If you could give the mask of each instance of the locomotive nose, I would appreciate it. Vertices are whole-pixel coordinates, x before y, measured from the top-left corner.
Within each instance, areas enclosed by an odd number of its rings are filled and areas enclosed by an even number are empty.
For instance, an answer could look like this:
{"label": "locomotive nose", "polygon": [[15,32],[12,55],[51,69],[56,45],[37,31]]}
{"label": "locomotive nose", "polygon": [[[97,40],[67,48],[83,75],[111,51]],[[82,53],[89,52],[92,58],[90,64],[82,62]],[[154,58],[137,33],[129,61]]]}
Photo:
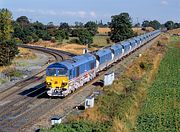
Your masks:
{"label": "locomotive nose", "polygon": [[67,88],[68,86],[68,78],[66,77],[52,77],[54,78],[50,77],[46,77],[46,83],[48,88],[56,89]]}

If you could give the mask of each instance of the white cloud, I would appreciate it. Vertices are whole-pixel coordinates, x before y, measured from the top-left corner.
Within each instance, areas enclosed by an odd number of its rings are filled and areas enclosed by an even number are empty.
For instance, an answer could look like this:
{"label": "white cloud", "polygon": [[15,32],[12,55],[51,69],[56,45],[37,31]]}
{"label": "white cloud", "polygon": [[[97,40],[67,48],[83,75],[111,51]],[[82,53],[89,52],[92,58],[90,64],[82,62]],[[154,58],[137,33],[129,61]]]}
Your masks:
{"label": "white cloud", "polygon": [[36,10],[30,9],[29,9],[20,8],[15,10],[16,12],[27,13],[31,13],[43,15],[56,16],[64,16],[68,17],[66,16],[75,17],[82,17],[80,18],[89,17],[95,17],[97,16],[95,12],[93,11],[88,12],[84,11],[62,11],[48,10],[44,10],[40,9]]}
{"label": "white cloud", "polygon": [[81,17],[85,17],[86,13],[85,11],[78,11],[76,14]]}
{"label": "white cloud", "polygon": [[30,9],[26,9],[20,8],[15,11],[20,12],[26,12],[31,13],[35,13],[35,10]]}
{"label": "white cloud", "polygon": [[90,14],[91,17],[96,17],[96,13],[93,11],[91,11]]}
{"label": "white cloud", "polygon": [[163,5],[168,5],[168,2],[166,0],[162,0],[161,3]]}

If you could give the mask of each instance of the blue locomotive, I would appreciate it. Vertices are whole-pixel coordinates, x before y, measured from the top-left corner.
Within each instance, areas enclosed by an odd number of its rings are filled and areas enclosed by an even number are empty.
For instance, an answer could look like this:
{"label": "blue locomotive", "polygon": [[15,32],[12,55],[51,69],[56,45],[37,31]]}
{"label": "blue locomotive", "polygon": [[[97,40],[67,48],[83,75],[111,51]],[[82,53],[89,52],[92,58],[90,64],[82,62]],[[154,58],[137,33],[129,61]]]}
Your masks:
{"label": "blue locomotive", "polygon": [[119,60],[123,57],[129,54],[135,50],[149,41],[156,37],[160,34],[160,30],[157,30],[152,32],[136,37],[130,39],[113,45],[109,47],[106,47],[95,52],[83,54],[83,55],[76,56],[66,60],[49,65],[46,70],[46,85],[49,90],[48,90],[47,94],[50,96],[66,96],[85,84],[87,82],[88,82],[94,78],[95,78],[98,72],[109,66],[113,63]]}

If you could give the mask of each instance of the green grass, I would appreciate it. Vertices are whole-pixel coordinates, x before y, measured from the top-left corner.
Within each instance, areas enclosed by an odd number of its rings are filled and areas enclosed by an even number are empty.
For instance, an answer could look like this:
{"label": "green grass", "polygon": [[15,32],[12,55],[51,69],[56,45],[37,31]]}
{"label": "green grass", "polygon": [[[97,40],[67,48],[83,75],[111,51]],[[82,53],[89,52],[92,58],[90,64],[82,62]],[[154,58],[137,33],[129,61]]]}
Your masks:
{"label": "green grass", "polygon": [[10,77],[20,77],[24,74],[23,73],[17,70],[12,70],[10,71],[6,74]]}
{"label": "green grass", "polygon": [[48,130],[42,130],[42,132],[108,132],[109,130],[109,126],[108,122],[106,123],[102,123],[96,122],[96,123],[89,121],[81,120],[83,121],[79,121],[66,124],[61,124],[54,127]]}
{"label": "green grass", "polygon": [[1,78],[0,79],[0,84],[2,84],[6,82],[7,81]]}
{"label": "green grass", "polygon": [[[94,47],[100,48],[106,46],[110,45],[111,44],[113,43],[111,41],[109,45],[107,42],[107,38],[108,40],[109,36],[94,36],[93,39],[93,43],[91,45]],[[63,42],[64,43],[68,43],[72,40],[74,39],[78,39],[78,37],[69,37],[69,39],[68,40],[64,39]]]}
{"label": "green grass", "polygon": [[180,44],[180,38],[176,37],[172,37],[171,39],[171,43],[168,47],[168,50],[165,56],[160,65],[159,71],[154,80],[151,87],[149,89],[147,99],[143,105],[143,106],[140,111],[140,113],[137,120],[137,132],[154,131],[160,132],[167,131],[172,131],[176,132],[180,131],[180,78],[180,48],[178,48],[174,45]]}
{"label": "green grass", "polygon": [[94,36],[93,39],[93,44],[91,44],[95,47],[103,47],[109,45],[107,42],[107,38],[110,38],[107,36]]}

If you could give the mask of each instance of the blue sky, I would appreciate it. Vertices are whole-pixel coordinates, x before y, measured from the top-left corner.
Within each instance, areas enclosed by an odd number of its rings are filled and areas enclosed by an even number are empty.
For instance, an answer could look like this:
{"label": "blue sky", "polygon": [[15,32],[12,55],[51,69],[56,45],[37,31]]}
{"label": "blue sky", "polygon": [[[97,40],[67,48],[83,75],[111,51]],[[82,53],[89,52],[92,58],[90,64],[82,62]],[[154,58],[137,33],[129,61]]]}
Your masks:
{"label": "blue sky", "polygon": [[168,20],[172,20],[176,22],[180,22],[180,0],[0,0],[0,8],[8,8],[13,14],[13,18],[15,19],[20,16],[25,15],[32,21],[36,21],[36,20],[40,21],[44,23],[53,22],[58,25],[61,22],[67,22],[72,24],[77,21],[85,22],[91,20],[95,21],[96,20],[100,21],[102,19],[104,23],[110,21],[112,15],[118,14],[122,12],[128,12],[133,19],[133,22],[136,23],[137,21],[141,22],[144,20],[152,20],[156,19],[163,23]]}

